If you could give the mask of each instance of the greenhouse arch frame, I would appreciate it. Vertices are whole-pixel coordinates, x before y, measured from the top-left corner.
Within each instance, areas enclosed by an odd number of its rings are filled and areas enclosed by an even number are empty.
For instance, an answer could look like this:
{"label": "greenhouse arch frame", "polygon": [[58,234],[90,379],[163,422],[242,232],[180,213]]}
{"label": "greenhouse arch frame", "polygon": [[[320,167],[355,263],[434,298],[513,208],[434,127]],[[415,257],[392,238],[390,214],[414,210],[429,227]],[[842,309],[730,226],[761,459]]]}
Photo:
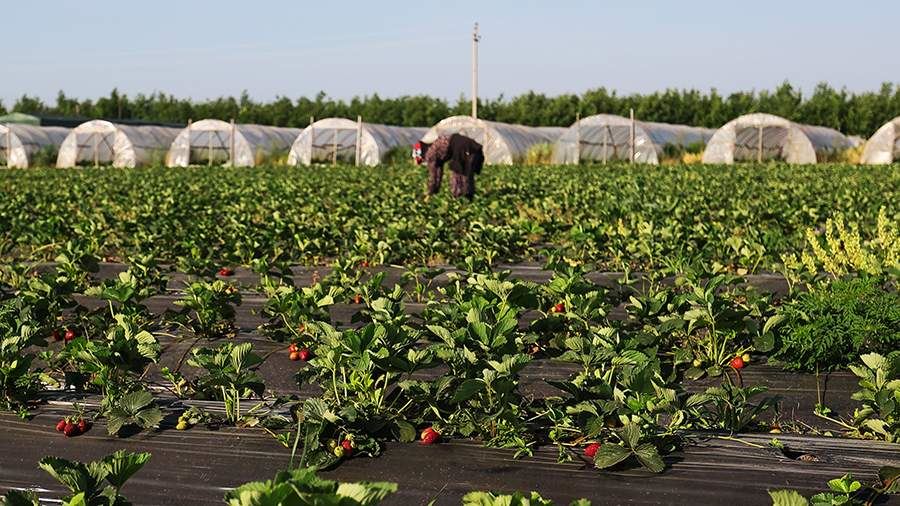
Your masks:
{"label": "greenhouse arch frame", "polygon": [[900,116],[894,118],[880,127],[865,144],[861,158],[861,163],[868,164],[890,164],[899,159],[900,159]]}
{"label": "greenhouse arch frame", "polygon": [[241,124],[231,123],[216,119],[205,119],[190,124],[179,132],[173,141],[166,157],[166,165],[170,167],[188,167],[195,157],[200,158],[205,157],[204,164],[220,164],[239,167],[252,167],[270,160],[282,154],[287,154],[301,130],[296,128],[279,127],[251,124]]}
{"label": "greenhouse arch frame", "polygon": [[26,124],[8,123],[10,124],[0,124],[0,157],[2,157],[2,165],[9,168],[28,168],[32,166],[32,160],[34,155],[44,149],[58,151],[63,142],[71,130],[63,127],[45,127]]}
{"label": "greenhouse arch frame", "polygon": [[163,161],[170,144],[179,130],[175,128],[159,126],[137,126],[118,124],[103,120],[92,120],[81,124],[70,131],[60,148],[56,167],[63,168],[76,167],[80,162],[95,165],[111,165],[115,167],[135,167]]}
{"label": "greenhouse arch frame", "polygon": [[633,161],[637,163],[658,164],[666,148],[684,149],[698,143],[706,144],[714,133],[714,129],[680,125],[639,121],[617,115],[599,114],[582,118],[566,129],[554,144],[553,155],[553,162],[559,164],[576,164],[583,161],[602,162],[631,159],[631,129],[634,125],[634,148]]}
{"label": "greenhouse arch frame", "polygon": [[411,146],[427,132],[427,127],[403,127],[354,121],[346,118],[332,117],[315,121],[298,135],[292,145],[288,160],[288,165],[310,165],[315,162],[335,162],[340,161],[359,165],[374,166],[382,163],[389,151],[402,146]]}
{"label": "greenhouse arch frame", "polygon": [[775,115],[763,113],[753,113],[738,117],[722,126],[713,134],[703,154],[703,163],[712,164],[732,164],[736,162],[749,161],[761,162],[769,160],[781,160],[793,164],[813,164],[821,162],[853,146],[851,140],[839,131],[827,127],[799,124]]}

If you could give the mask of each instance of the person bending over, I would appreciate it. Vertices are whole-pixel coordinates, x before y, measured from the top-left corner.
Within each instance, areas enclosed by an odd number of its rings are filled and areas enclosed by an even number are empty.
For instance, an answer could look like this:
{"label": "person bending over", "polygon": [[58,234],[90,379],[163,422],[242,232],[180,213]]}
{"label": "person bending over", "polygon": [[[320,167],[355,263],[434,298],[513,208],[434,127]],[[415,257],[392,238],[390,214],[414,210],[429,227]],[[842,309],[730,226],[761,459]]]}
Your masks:
{"label": "person bending over", "polygon": [[471,200],[475,195],[475,175],[480,173],[484,163],[484,157],[482,145],[470,138],[463,135],[454,133],[448,136],[444,135],[440,136],[432,143],[417,142],[413,148],[413,155],[417,164],[426,163],[429,171],[428,185],[426,198],[437,193],[440,188],[444,164],[449,162],[451,174],[450,183],[452,196],[457,197],[465,196]]}

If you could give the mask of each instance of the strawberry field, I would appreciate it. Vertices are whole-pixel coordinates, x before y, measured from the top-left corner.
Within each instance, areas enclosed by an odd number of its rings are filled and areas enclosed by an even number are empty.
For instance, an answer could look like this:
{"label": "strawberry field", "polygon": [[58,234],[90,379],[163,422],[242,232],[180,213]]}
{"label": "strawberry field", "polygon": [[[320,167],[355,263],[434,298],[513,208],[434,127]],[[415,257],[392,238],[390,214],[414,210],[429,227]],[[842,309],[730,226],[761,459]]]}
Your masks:
{"label": "strawberry field", "polygon": [[0,491],[9,505],[61,500],[73,504],[193,504],[569,504],[604,503],[891,504],[900,490],[900,170],[894,167],[756,165],[649,167],[614,165],[590,167],[490,167],[478,180],[478,195],[472,203],[441,196],[424,200],[424,171],[409,167],[117,169],[3,171],[0,179],[0,391]]}

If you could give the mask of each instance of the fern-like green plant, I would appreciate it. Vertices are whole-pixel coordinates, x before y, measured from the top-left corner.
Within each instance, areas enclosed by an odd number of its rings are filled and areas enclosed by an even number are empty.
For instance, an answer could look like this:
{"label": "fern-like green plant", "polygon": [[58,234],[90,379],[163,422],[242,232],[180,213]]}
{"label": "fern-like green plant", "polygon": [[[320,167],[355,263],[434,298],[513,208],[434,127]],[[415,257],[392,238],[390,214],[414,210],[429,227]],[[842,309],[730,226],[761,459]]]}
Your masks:
{"label": "fern-like green plant", "polygon": [[900,348],[900,294],[884,289],[876,278],[850,278],[811,288],[809,292],[801,293],[786,302],[766,327],[775,329],[778,339],[775,352],[770,356],[787,369],[811,372],[832,370],[844,367],[857,360],[861,354],[873,352],[886,353]]}

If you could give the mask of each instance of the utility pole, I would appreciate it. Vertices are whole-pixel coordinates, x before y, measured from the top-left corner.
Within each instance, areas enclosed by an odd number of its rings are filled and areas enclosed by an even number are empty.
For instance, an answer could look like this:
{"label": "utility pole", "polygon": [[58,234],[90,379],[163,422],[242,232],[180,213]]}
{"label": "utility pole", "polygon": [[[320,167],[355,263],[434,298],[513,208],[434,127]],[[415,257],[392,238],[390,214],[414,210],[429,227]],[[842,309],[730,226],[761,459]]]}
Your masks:
{"label": "utility pole", "polygon": [[472,44],[472,117],[477,120],[478,88],[478,44],[481,38],[479,31],[479,26],[477,22],[474,24]]}

